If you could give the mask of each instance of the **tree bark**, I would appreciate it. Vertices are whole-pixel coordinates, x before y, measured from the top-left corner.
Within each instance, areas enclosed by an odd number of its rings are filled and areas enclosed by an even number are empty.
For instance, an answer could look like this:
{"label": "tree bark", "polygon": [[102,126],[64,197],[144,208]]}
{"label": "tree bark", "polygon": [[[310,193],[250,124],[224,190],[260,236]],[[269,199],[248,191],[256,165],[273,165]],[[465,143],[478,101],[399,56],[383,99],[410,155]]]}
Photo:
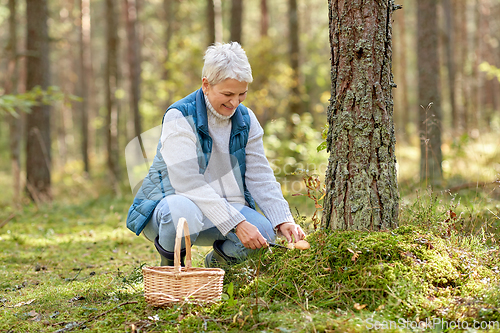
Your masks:
{"label": "tree bark", "polygon": [[128,47],[127,57],[129,70],[130,90],[131,105],[134,122],[134,136],[139,138],[142,132],[140,111],[139,110],[140,92],[141,72],[140,45],[138,42],[136,29],[138,12],[137,11],[136,0],[125,0],[126,24],[126,28],[128,40],[127,48]]}
{"label": "tree bark", "polygon": [[232,0],[231,15],[231,21],[230,40],[242,44],[242,32],[243,10],[243,0]]}
{"label": "tree bark", "polygon": [[[9,40],[7,48],[8,56],[7,80],[4,86],[5,90],[5,94],[17,94],[18,77],[19,73],[18,69],[17,52],[17,26],[16,22],[17,12],[16,0],[9,0],[8,5],[10,14],[9,17]],[[11,161],[11,169],[13,180],[13,200],[14,206],[20,206],[21,181],[20,178],[20,147],[22,130],[21,115],[19,114],[16,116],[8,115],[9,127],[10,153]]]}
{"label": "tree bark", "polygon": [[[51,148],[50,125],[50,106],[41,104],[32,108],[31,112],[27,116],[27,120],[26,165],[27,181],[26,185],[28,194],[33,201],[40,202],[50,201],[52,197],[51,192]],[[27,78],[26,89],[30,90],[37,86],[44,90],[48,89],[50,82],[49,41],[47,21],[48,17],[47,0],[26,0],[26,7],[27,29],[27,43],[26,50],[29,55],[27,59]]]}
{"label": "tree bark", "polygon": [[393,118],[392,77],[392,22],[393,0],[382,1],[370,0],[359,2],[345,0],[329,0],[331,63],[331,75],[332,87],[328,118],[329,127],[327,143],[330,156],[325,180],[326,188],[322,225],[328,229],[381,230],[397,227],[399,197],[396,174],[395,138]]}
{"label": "tree bark", "polygon": [[440,93],[439,89],[440,73],[438,50],[437,13],[437,3],[433,0],[418,0],[417,11],[417,56],[418,78],[418,102],[422,107],[419,114],[420,148],[421,152],[420,167],[420,181],[426,185],[439,185],[442,178],[441,127],[442,125]]}
{"label": "tree bark", "polygon": [[118,56],[118,24],[114,0],[106,0],[107,41],[106,58],[106,62],[105,87],[107,115],[106,119],[107,135],[107,165],[111,178],[111,182],[114,188],[115,192],[119,193],[118,181],[120,178],[120,173],[118,161],[118,108],[115,96],[116,89],[119,87],[118,64],[117,66]]}

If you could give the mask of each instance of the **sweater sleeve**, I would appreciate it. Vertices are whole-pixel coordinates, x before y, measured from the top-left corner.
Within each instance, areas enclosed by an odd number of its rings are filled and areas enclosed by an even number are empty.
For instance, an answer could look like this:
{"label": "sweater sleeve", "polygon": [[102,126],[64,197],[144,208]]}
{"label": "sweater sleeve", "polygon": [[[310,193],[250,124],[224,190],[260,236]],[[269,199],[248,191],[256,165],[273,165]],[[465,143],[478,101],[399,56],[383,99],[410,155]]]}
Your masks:
{"label": "sweater sleeve", "polygon": [[246,185],[252,196],[267,218],[271,221],[273,228],[282,223],[287,222],[294,222],[288,203],[284,198],[281,189],[281,185],[277,182],[272,169],[265,155],[262,137],[264,132],[253,112],[249,110],[251,120],[251,124],[248,142],[246,148],[246,170],[245,177]]}
{"label": "sweater sleeve", "polygon": [[196,204],[207,218],[225,235],[240,222],[245,220],[245,217],[236,209],[230,205],[226,199],[221,197],[206,181],[203,174],[199,173],[199,168],[197,150],[200,151],[198,137],[188,121],[179,110],[173,109],[166,113],[163,124],[162,129],[161,141],[162,145],[160,151],[167,166],[170,181],[177,194],[185,196]]}

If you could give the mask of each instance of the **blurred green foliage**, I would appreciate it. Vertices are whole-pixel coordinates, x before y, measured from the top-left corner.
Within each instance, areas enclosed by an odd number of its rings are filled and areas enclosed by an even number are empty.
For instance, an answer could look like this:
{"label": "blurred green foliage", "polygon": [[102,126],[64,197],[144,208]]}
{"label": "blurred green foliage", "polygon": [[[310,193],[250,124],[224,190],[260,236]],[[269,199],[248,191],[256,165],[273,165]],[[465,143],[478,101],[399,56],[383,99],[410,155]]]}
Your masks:
{"label": "blurred green foliage", "polygon": [[79,101],[82,99],[76,96],[64,94],[58,86],[50,86],[47,90],[43,90],[40,86],[36,86],[31,90],[27,92],[19,94],[14,94],[0,95],[0,113],[8,113],[15,117],[19,117],[18,112],[23,112],[30,113],[32,107],[41,104],[50,105],[59,101],[64,101],[67,105],[71,101]]}

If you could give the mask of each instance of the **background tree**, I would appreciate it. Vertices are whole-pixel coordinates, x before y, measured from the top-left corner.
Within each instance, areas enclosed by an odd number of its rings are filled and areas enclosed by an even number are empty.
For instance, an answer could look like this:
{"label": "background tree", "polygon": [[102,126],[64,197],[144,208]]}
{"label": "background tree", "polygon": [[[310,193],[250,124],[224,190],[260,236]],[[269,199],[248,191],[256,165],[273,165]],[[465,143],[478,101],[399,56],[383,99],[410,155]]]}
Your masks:
{"label": "background tree", "polygon": [[106,20],[107,28],[106,61],[106,72],[105,81],[107,118],[106,116],[107,139],[107,160],[108,170],[110,174],[112,184],[115,192],[119,192],[118,182],[120,178],[119,162],[118,157],[118,119],[119,115],[118,108],[118,103],[116,99],[116,93],[119,86],[118,55],[118,48],[119,44],[118,35],[118,24],[115,6],[115,1],[111,0],[106,0]]}
{"label": "background tree", "polygon": [[[164,37],[164,47],[163,74],[162,79],[167,80],[169,76],[169,70],[167,65],[171,54],[171,43],[172,37],[174,33],[174,28],[176,25],[177,0],[163,0],[164,20],[165,24]],[[208,43],[213,43],[215,40],[215,32],[213,15],[213,4],[212,0],[208,0],[211,6],[206,8],[212,10],[210,14],[207,9],[207,17],[211,17],[209,16],[212,15],[212,21],[208,20],[209,26],[210,41],[212,41]]]}
{"label": "background tree", "polygon": [[243,0],[232,0],[231,13],[231,18],[230,37],[230,41],[234,41],[238,42],[242,45],[242,35],[243,13]]}
{"label": "background tree", "polygon": [[206,5],[207,30],[208,38],[208,45],[215,43],[216,39],[216,33],[215,12],[215,7],[214,0],[207,0]]}
{"label": "background tree", "polygon": [[418,80],[418,102],[422,106],[419,115],[420,149],[421,154],[420,165],[420,176],[421,182],[427,185],[438,185],[442,178],[442,169],[441,132],[442,124],[440,86],[440,73],[438,48],[439,44],[436,26],[438,22],[436,1],[430,0],[419,0],[417,10],[417,35],[418,39],[417,46]]}
{"label": "background tree", "polygon": [[446,59],[447,77],[447,84],[449,95],[451,114],[451,129],[454,131],[458,130],[459,124],[458,122],[459,118],[457,114],[456,100],[455,95],[456,86],[455,73],[455,51],[454,53],[455,35],[454,16],[455,8],[450,0],[442,0],[445,24],[444,35],[444,42]]}
{"label": "background tree", "polygon": [[299,75],[300,71],[299,58],[299,26],[298,15],[297,0],[289,0],[288,3],[289,9],[288,13],[289,17],[289,49],[290,65],[292,72],[291,92],[289,100],[290,106],[290,114],[295,114],[293,113],[302,114],[301,104]]}
{"label": "background tree", "polygon": [[268,36],[269,22],[269,17],[267,0],[260,0],[260,10],[261,14],[260,25],[260,36],[262,37],[266,37]]}
{"label": "background tree", "polygon": [[[8,53],[8,58],[7,77],[11,78],[4,83],[5,90],[5,94],[13,94],[17,93],[18,75],[19,75],[18,66],[18,50],[17,45],[18,41],[17,34],[17,7],[16,0],[9,0],[8,5],[10,14],[9,15],[9,39],[7,47]],[[13,200],[16,206],[19,204],[21,184],[20,177],[21,166],[20,159],[20,147],[22,130],[21,115],[17,113],[17,116],[13,115],[8,116],[9,122],[9,130],[11,163],[13,182]]]}
{"label": "background tree", "polygon": [[[26,135],[27,133],[26,150],[26,183],[27,191],[32,200],[41,202],[51,200],[51,159],[50,106],[42,103],[33,107],[31,112],[27,116]],[[27,79],[26,87],[29,91],[37,86],[44,90],[48,90],[50,79],[49,44],[48,28],[47,23],[48,15],[47,0],[26,0],[27,39],[26,49],[28,54],[27,61]]]}
{"label": "background tree", "polygon": [[326,194],[324,202],[323,226],[332,229],[355,229],[382,230],[397,227],[399,196],[396,175],[395,139],[393,120],[392,79],[391,63],[392,59],[392,22],[393,0],[354,2],[347,0],[329,0],[332,89],[328,117],[329,126],[327,144],[330,155],[326,178]]}
{"label": "background tree", "polygon": [[141,46],[138,41],[137,30],[137,17],[138,15],[137,0],[124,0],[125,16],[127,36],[128,41],[127,46],[127,56],[129,75],[129,81],[131,106],[134,126],[134,136],[139,137],[142,132],[141,119],[139,108],[141,75]]}
{"label": "background tree", "polygon": [[90,170],[89,151],[89,86],[91,70],[91,58],[90,53],[91,49],[90,40],[90,0],[78,0],[79,10],[79,76],[78,95],[83,99],[79,105],[81,133],[81,149],[84,171],[88,174]]}

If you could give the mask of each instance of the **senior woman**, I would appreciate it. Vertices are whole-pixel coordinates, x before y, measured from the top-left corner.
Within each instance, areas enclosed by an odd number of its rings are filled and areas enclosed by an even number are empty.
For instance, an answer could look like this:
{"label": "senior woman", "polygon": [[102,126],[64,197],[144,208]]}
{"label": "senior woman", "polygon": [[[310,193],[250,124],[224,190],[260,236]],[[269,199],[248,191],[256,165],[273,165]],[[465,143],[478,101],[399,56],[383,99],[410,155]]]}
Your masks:
{"label": "senior woman", "polygon": [[[252,251],[267,246],[279,231],[290,243],[305,238],[303,230],[294,222],[291,212],[265,156],[262,139],[263,130],[253,112],[241,104],[247,96],[248,84],[252,82],[251,68],[245,52],[237,42],[226,44],[218,43],[208,48],[205,54],[201,88],[175,103],[168,108],[163,118],[161,135],[153,163],[130,208],[127,219],[127,226],[138,235],[142,232],[146,238],[153,242],[161,257],[161,265],[173,266],[176,226],[180,217],[187,218],[193,245],[212,246],[213,250],[205,256],[205,266],[212,267],[235,263],[245,259]],[[181,254],[182,260],[186,254],[183,241]],[[256,203],[264,214],[256,212]]]}

